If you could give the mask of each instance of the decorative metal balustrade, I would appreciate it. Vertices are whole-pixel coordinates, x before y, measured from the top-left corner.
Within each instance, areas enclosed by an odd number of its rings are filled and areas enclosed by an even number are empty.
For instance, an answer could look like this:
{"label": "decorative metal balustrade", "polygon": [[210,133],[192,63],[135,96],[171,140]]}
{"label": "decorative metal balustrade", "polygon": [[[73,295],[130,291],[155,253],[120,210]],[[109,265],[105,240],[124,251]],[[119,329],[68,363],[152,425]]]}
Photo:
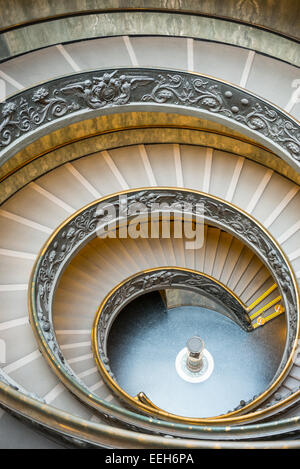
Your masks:
{"label": "decorative metal balustrade", "polygon": [[[249,415],[240,416],[240,412],[234,412],[219,421],[212,419],[203,425],[199,422],[188,425],[168,421],[168,415],[164,422],[104,402],[90,392],[68,365],[57,342],[52,321],[52,303],[61,273],[78,250],[93,237],[101,216],[97,211],[98,201],[79,211],[58,229],[50,239],[41,253],[33,273],[31,289],[31,320],[44,355],[67,387],[85,402],[100,410],[99,415],[108,423],[118,423],[121,429],[110,430],[104,425],[86,424],[59,411],[43,404],[2,375],[0,385],[2,402],[24,418],[39,421],[41,425],[86,442],[90,441],[95,444],[137,445],[136,431],[144,431],[139,444],[162,447],[164,443],[169,447],[189,445],[204,447],[204,443],[193,441],[166,441],[162,435],[167,435],[213,439],[245,439],[278,435],[278,430],[288,434],[299,430],[299,417],[257,426],[238,427],[237,422],[255,421],[256,415],[263,417],[279,411],[299,399],[299,393],[292,393],[285,399],[277,402],[276,397],[266,409],[263,405],[264,401],[286,376],[297,343],[299,327],[299,303],[297,286],[291,269],[282,251],[266,230],[252,218],[232,205],[211,196],[195,192],[175,189],[151,189],[128,191],[129,205],[138,201],[151,205],[154,201],[181,202],[188,199],[192,204],[202,201],[205,206],[205,218],[209,223],[222,228],[238,237],[260,257],[270,270],[279,288],[287,319],[287,341],[282,362],[275,378],[267,392],[247,404],[242,412],[250,411]],[[88,72],[51,81],[47,84],[16,94],[0,105],[2,119],[0,125],[1,164],[23,146],[51,130],[102,112],[120,112],[137,109],[166,110],[204,116],[223,122],[252,136],[276,152],[299,172],[300,136],[299,123],[278,108],[253,95],[227,83],[204,76],[190,73],[138,68]],[[247,328],[247,321],[241,308],[236,318]],[[118,197],[111,196],[104,199],[114,204],[118,212]],[[63,430],[68,424],[70,429]]]}
{"label": "decorative metal balustrade", "polygon": [[[242,240],[261,258],[272,274],[278,286],[286,312],[287,326],[287,339],[281,363],[272,383],[267,390],[243,407],[243,412],[252,410],[265,400],[281,383],[289,369],[297,343],[299,326],[298,293],[294,276],[280,248],[265,230],[251,217],[227,202],[205,194],[194,191],[168,188],[152,188],[123,192],[121,199],[119,194],[95,201],[72,216],[54,232],[43,249],[33,271],[31,283],[30,308],[31,321],[42,352],[64,384],[84,402],[96,408],[105,415],[145,428],[157,426],[151,418],[135,414],[103,401],[95,394],[91,392],[75,374],[66,361],[56,339],[52,318],[52,303],[60,276],[74,255],[92,239],[96,237],[100,225],[108,225],[113,221],[103,208],[109,206],[115,207],[116,222],[121,221],[124,215],[124,206],[122,201],[126,195],[125,214],[128,220],[133,216],[131,209],[138,203],[149,209],[157,204],[179,205],[187,201],[191,207],[191,212],[196,213],[196,208],[200,203],[204,208],[203,217],[204,221],[228,231]],[[245,417],[239,417],[240,409],[219,418],[179,420],[191,424],[199,425],[206,422],[220,424],[224,421],[233,422]],[[247,323],[246,316],[240,314],[238,318],[245,328]],[[270,406],[266,409],[262,409],[260,413],[271,412]],[[247,416],[249,420],[255,417],[255,411]],[[172,419],[170,415],[163,416]],[[247,327],[251,327],[249,321]],[[109,320],[105,318],[105,323]]]}
{"label": "decorative metal balustrade", "polygon": [[251,136],[273,150],[293,167],[299,170],[300,162],[300,132],[298,122],[281,110],[252,94],[228,83],[199,74],[142,68],[125,69],[85,72],[72,77],[59,78],[39,87],[35,87],[16,94],[0,105],[0,113],[2,117],[0,124],[0,163],[3,164],[8,158],[25,144],[50,131],[65,125],[67,121],[75,122],[102,112],[125,112],[130,109],[159,110],[167,110],[204,116],[222,122]]}

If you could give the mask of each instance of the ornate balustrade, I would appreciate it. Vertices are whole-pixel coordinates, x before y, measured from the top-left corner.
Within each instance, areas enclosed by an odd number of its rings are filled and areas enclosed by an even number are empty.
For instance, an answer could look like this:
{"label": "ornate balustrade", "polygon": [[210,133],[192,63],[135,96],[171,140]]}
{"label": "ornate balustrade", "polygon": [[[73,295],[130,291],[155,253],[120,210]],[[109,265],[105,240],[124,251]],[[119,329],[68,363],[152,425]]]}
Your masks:
{"label": "ornate balustrade", "polygon": [[200,116],[217,121],[245,133],[274,151],[294,168],[300,170],[300,134],[299,123],[283,111],[252,94],[228,83],[197,74],[164,70],[138,68],[124,69],[117,70],[95,71],[78,74],[72,77],[66,77],[54,80],[41,87],[35,87],[16,94],[0,105],[0,113],[2,117],[0,124],[0,163],[2,164],[20,148],[52,130],[99,114],[132,110],[168,111]]}
{"label": "ornate balustrade", "polygon": [[[279,288],[286,311],[287,325],[287,339],[281,363],[272,383],[267,390],[250,402],[242,409],[243,413],[255,408],[267,398],[281,383],[290,367],[294,352],[297,345],[299,324],[298,293],[295,279],[287,261],[280,248],[266,231],[254,219],[232,205],[214,197],[194,191],[168,188],[151,188],[128,191],[96,201],[74,214],[54,232],[41,252],[33,272],[31,283],[30,306],[31,322],[42,352],[65,385],[82,400],[111,418],[117,418],[130,424],[138,425],[142,428],[157,427],[150,417],[138,415],[103,401],[90,391],[74,373],[65,359],[56,339],[55,332],[52,321],[52,303],[60,276],[74,255],[92,239],[96,237],[99,226],[108,225],[114,221],[118,222],[126,216],[128,221],[132,216],[132,208],[141,203],[148,211],[155,204],[167,204],[174,207],[189,202],[192,213],[196,214],[196,208],[200,203],[204,208],[202,215],[206,222],[226,230],[242,240],[263,260],[273,276]],[[207,422],[219,424],[223,421],[234,422],[245,417],[239,417],[240,409],[220,417],[208,419],[190,419],[190,423],[198,425]],[[108,216],[106,210],[108,206],[113,207],[116,215]],[[247,419],[255,418],[255,412],[247,415]],[[165,419],[173,419],[169,414],[164,414]],[[259,412],[270,412],[270,407]],[[244,325],[246,325],[245,316],[243,316]],[[126,207],[123,203],[126,196]],[[150,410],[145,406],[145,411]]]}

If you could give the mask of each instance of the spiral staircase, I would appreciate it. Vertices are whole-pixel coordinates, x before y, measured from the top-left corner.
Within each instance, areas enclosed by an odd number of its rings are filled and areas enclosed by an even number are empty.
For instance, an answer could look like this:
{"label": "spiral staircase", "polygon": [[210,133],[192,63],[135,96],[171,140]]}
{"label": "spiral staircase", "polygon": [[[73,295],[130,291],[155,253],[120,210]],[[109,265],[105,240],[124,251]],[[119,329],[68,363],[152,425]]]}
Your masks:
{"label": "spiral staircase", "polygon": [[[1,0],[0,67],[2,102],[0,106],[0,353],[0,447],[196,448],[298,448],[300,427],[299,293],[300,271],[300,177],[299,30],[300,7],[276,1],[277,14],[274,18],[274,2],[230,1],[193,6],[191,2],[123,2],[122,9],[115,0],[90,2],[88,10],[83,2],[42,2],[38,10],[35,2],[16,1],[11,9]],[[117,384],[118,379],[110,369],[107,342],[114,320],[141,294],[160,292],[170,313],[169,294],[175,287],[179,292],[173,307],[193,305],[215,311],[257,349],[264,351],[258,362],[247,361],[264,383],[255,395],[240,395],[233,407],[215,415],[182,416],[160,407],[144,389],[136,389],[136,395],[129,395]],[[130,204],[161,202],[192,203],[192,213],[197,202],[204,203],[202,246],[196,249],[188,248],[187,238],[174,235],[132,238],[119,236],[123,198]],[[97,236],[98,223],[107,221],[99,207],[110,205],[116,208],[115,236]],[[218,402],[226,401],[220,388]],[[157,226],[162,227],[165,221],[158,217]]]}

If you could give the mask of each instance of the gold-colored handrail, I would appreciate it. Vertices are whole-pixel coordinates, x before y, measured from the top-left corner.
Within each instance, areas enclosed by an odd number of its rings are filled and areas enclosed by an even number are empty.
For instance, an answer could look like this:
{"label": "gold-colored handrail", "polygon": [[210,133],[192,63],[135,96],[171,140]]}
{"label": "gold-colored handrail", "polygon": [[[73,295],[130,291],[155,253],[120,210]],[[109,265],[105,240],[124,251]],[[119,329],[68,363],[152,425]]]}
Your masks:
{"label": "gold-colored handrail", "polygon": [[[185,417],[175,416],[163,411],[162,412],[156,411],[157,416],[169,420],[191,425],[214,424],[219,425],[224,423],[233,424],[250,421],[258,417],[262,417],[268,414],[272,411],[284,406],[292,397],[287,398],[267,408],[264,408],[257,411],[250,412],[245,415],[239,415],[243,412],[249,411],[267,398],[278,386],[282,381],[291,365],[295,351],[297,347],[297,340],[295,340],[292,346],[288,360],[279,375],[267,389],[249,404],[245,405],[242,409],[233,411],[218,417],[198,419],[186,419]],[[88,396],[83,395],[81,387],[74,382],[71,382],[66,375],[57,364],[39,328],[35,310],[34,309],[34,287],[33,280],[35,272],[34,266],[30,283],[32,287],[29,291],[29,308],[31,321],[37,340],[41,347],[42,352],[49,363],[65,385],[76,395],[85,402],[98,408],[103,406],[101,399],[92,402],[92,393]],[[102,203],[113,197],[120,196],[124,194],[145,191],[161,190],[164,191],[173,190],[185,192],[192,192],[196,194],[205,195],[198,191],[171,187],[156,188],[150,187],[122,191],[115,194],[106,196],[85,206],[84,210],[97,203]],[[260,223],[255,220],[255,222],[267,236],[276,246],[287,265],[295,288],[297,307],[297,325],[296,336],[298,339],[299,333],[299,294],[296,280],[293,271],[287,258],[272,236]],[[80,209],[72,215],[57,228],[50,237],[42,249],[37,259],[35,267],[40,260],[59,231],[64,227],[84,209]],[[237,211],[249,218],[253,218],[241,209],[230,203],[223,201],[219,198],[211,195],[209,197],[227,204],[231,206]],[[140,410],[149,415],[149,413],[153,415],[153,408],[140,403]],[[118,385],[112,380],[111,387],[113,388]],[[118,389],[119,394],[124,391]],[[137,404],[136,399],[133,403]]]}

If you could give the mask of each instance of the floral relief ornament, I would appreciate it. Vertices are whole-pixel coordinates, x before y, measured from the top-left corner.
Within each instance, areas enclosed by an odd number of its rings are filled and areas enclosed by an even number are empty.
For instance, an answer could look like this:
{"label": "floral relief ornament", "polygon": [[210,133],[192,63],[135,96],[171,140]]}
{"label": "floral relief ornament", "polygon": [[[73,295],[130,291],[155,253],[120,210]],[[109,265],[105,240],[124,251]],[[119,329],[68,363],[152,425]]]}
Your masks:
{"label": "floral relief ornament", "polygon": [[[265,233],[261,231],[254,221],[230,207],[205,195],[175,190],[142,190],[137,192],[129,193],[127,198],[129,210],[132,204],[141,203],[151,207],[151,204],[159,202],[174,203],[180,204],[184,201],[189,201],[195,209],[198,203],[204,204],[205,210],[204,217],[231,230],[243,238],[254,247],[270,268],[281,291],[283,300],[286,306],[286,311],[289,318],[289,333],[290,343],[285,353],[287,357],[291,345],[294,339],[297,327],[297,320],[296,295],[289,271],[280,253]],[[59,277],[59,273],[72,255],[87,238],[95,233],[99,222],[105,215],[105,211],[98,211],[98,203],[81,212],[59,231],[40,260],[35,275],[36,280],[35,284],[34,303],[41,333],[59,362],[64,365],[64,359],[56,341],[51,318],[51,294],[55,289],[56,282]],[[120,304],[121,299],[131,295],[134,288],[142,289],[155,287],[159,285],[169,286],[174,279],[169,272],[162,272],[158,275],[145,277],[138,282],[119,292],[121,297],[111,299],[110,307],[114,308]],[[179,283],[189,282],[190,286],[195,286],[196,279],[183,277],[181,272],[181,278],[176,277]],[[120,213],[121,205],[118,197],[109,199]],[[103,331],[109,320],[109,313],[102,316]],[[210,288],[213,295],[217,294],[218,287],[215,285]]]}
{"label": "floral relief ornament", "polygon": [[182,72],[172,73],[164,70],[132,69],[106,71],[97,77],[94,71],[76,75],[76,79],[64,78],[57,79],[44,86],[24,91],[0,105],[1,120],[0,125],[0,149],[3,149],[27,132],[33,131],[44,124],[80,110],[93,109],[137,103],[170,104],[190,107],[225,116],[230,119],[238,122],[275,142],[288,152],[294,161],[300,162],[300,130],[296,121],[263,100],[244,91],[211,78]]}

